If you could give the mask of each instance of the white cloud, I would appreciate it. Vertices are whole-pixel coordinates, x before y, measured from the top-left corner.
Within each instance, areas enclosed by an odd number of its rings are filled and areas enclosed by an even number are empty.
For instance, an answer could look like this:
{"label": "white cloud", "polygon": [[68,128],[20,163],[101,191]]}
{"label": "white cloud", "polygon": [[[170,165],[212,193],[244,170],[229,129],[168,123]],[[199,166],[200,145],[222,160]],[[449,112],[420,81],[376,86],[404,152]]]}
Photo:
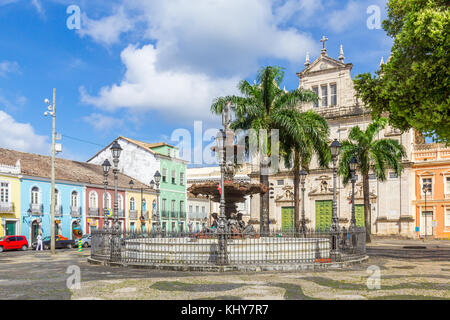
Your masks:
{"label": "white cloud", "polygon": [[112,117],[106,116],[98,113],[94,113],[89,116],[83,117],[83,120],[93,126],[96,130],[103,131],[108,131],[112,129],[116,129],[121,126],[123,125],[123,120]]}
{"label": "white cloud", "polygon": [[82,24],[81,29],[77,31],[81,37],[88,36],[92,38],[95,41],[104,45],[110,45],[119,42],[121,33],[128,32],[133,26],[132,21],[125,15],[123,7],[119,7],[113,15],[102,18],[98,20],[93,20],[88,17],[84,12],[82,15]]}
{"label": "white cloud", "polygon": [[[362,3],[354,1],[349,1],[346,6],[346,7],[340,10],[333,10],[328,17],[327,22],[329,29],[336,33],[342,32],[346,30],[356,22],[359,20],[361,21],[366,18],[366,7]],[[363,24],[359,27],[365,27],[365,24]]]}
{"label": "white cloud", "polygon": [[223,95],[237,93],[238,78],[214,79],[202,73],[196,73],[169,71],[158,71],[156,65],[158,50],[152,45],[146,45],[140,48],[131,45],[122,51],[121,58],[127,69],[124,79],[120,84],[102,88],[97,96],[91,96],[85,92],[84,88],[80,89],[83,101],[96,106],[110,111],[124,107],[140,111],[153,110],[164,111],[168,116],[178,119],[204,119],[209,116],[209,107],[214,98]]}
{"label": "white cloud", "polygon": [[5,112],[0,110],[0,147],[4,148],[17,150],[19,151],[48,154],[50,150],[50,146],[47,141],[47,137],[38,135],[34,131],[33,127],[28,123],[20,123],[15,121],[10,115]]}
{"label": "white cloud", "polygon": [[39,0],[31,0],[31,3],[35,8],[38,13],[42,15],[44,14],[44,11],[42,5]]}
{"label": "white cloud", "polygon": [[17,62],[15,61],[5,61],[7,60],[0,62],[0,75],[1,77],[5,77],[8,73],[19,73],[19,66]]}
{"label": "white cloud", "polygon": [[[296,65],[302,65],[306,52],[319,52],[319,43],[311,38],[310,34],[304,34],[293,28],[283,28],[279,26],[272,7],[270,0],[199,0],[195,1],[185,0],[157,1],[131,0],[123,3],[119,10],[111,16],[97,20],[89,20],[90,25],[86,30],[82,27],[79,34],[91,36],[98,43],[109,44],[118,42],[122,33],[129,31],[132,26],[129,16],[133,15],[134,25],[142,28],[133,29],[134,36],[143,41],[152,41],[152,44],[140,45],[130,45],[122,51],[121,58],[127,70],[121,83],[102,87],[98,94],[91,95],[81,88],[82,101],[110,111],[123,107],[136,110],[155,110],[162,111],[169,116],[180,119],[206,119],[211,117],[209,107],[215,97],[238,93],[236,88],[239,81],[255,72],[261,65],[261,60],[273,58],[287,60]],[[305,8],[312,6],[310,1],[305,0]]]}

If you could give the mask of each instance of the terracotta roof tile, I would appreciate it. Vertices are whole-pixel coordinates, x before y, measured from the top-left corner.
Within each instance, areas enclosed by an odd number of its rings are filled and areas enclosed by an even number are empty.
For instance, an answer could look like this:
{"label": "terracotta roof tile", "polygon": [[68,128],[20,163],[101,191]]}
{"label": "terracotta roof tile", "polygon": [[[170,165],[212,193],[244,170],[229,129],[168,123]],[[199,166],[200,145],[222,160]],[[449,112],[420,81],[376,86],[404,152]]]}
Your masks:
{"label": "terracotta roof tile", "polygon": [[[103,170],[102,166],[89,163],[70,160],[59,158],[55,158],[55,179],[81,183],[103,185]],[[51,157],[37,154],[28,153],[0,148],[0,164],[11,165],[15,165],[18,159],[20,160],[21,170],[21,174],[25,175],[50,179],[51,177]],[[125,188],[129,189],[129,182],[132,178],[122,173],[118,173],[118,187],[123,189]],[[149,186],[133,179],[135,188],[147,188]],[[114,186],[114,179],[111,168],[108,178],[108,186]]]}

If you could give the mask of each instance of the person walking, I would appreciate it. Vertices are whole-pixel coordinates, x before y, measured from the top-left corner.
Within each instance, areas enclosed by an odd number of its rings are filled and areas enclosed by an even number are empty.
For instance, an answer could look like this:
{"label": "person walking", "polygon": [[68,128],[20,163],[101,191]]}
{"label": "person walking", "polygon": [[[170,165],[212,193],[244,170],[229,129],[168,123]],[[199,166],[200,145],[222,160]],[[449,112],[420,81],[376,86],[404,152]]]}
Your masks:
{"label": "person walking", "polygon": [[42,233],[39,233],[38,237],[37,235],[37,242],[36,251],[38,251],[40,247],[41,252],[42,251],[43,251]]}

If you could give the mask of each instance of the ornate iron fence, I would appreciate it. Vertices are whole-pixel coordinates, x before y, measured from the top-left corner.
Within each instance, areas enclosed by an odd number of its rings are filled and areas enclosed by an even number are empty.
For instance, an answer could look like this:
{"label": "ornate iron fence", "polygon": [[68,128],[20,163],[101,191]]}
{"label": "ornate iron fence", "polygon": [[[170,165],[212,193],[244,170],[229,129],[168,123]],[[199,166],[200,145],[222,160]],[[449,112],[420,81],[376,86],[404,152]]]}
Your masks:
{"label": "ornate iron fence", "polygon": [[[227,233],[209,232],[188,233],[180,232],[151,232],[143,233],[132,231],[92,230],[92,242],[91,256],[95,259],[126,264],[147,265],[214,265],[218,266],[249,265],[265,265],[315,263],[327,263],[340,262],[357,259],[364,257],[366,252],[365,243],[365,228],[358,228],[354,231],[342,230],[338,233],[311,231],[305,233],[273,232],[266,234]],[[337,251],[333,246],[334,242],[338,244]],[[337,238],[337,242],[332,240]]]}

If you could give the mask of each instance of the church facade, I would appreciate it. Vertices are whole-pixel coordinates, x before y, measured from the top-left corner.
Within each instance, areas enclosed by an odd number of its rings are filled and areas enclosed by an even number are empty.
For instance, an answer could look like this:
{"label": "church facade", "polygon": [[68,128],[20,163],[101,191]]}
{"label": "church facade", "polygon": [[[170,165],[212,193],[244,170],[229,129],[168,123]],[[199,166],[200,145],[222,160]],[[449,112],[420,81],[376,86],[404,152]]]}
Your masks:
{"label": "church facade", "polygon": [[[356,96],[351,75],[352,63],[345,63],[342,45],[338,59],[328,56],[323,38],[324,45],[320,56],[311,64],[307,53],[305,68],[297,73],[300,88],[312,90],[319,96],[319,102],[300,105],[302,111],[313,109],[326,119],[330,128],[330,141],[337,138],[340,142],[346,139],[352,127],[357,125],[364,130],[371,121],[370,114]],[[411,237],[415,236],[415,209],[412,203],[414,196],[414,174],[412,170],[412,158],[414,138],[413,130],[402,133],[392,127],[387,127],[379,133],[379,138],[397,139],[405,148],[407,155],[403,160],[404,171],[399,177],[392,171],[387,172],[387,181],[381,183],[370,173],[370,196],[371,210],[370,221],[372,234],[383,235],[397,235]],[[309,229],[328,228],[331,224],[333,189],[333,175],[331,162],[328,170],[319,167],[314,157],[305,184],[305,210],[307,225]],[[269,183],[271,188],[270,201],[270,229],[279,230],[290,230],[294,224],[293,173],[284,167],[284,163],[280,160],[278,172],[270,176]],[[351,216],[351,183],[343,185],[342,180],[338,175],[337,188],[337,214],[340,226],[349,227]],[[358,172],[355,188],[355,206],[357,225],[364,225],[362,178]],[[259,229],[260,198],[258,194],[251,199],[251,221]],[[253,161],[251,177],[252,182],[259,182],[259,166]],[[300,210],[302,206],[302,194],[300,189]]]}

